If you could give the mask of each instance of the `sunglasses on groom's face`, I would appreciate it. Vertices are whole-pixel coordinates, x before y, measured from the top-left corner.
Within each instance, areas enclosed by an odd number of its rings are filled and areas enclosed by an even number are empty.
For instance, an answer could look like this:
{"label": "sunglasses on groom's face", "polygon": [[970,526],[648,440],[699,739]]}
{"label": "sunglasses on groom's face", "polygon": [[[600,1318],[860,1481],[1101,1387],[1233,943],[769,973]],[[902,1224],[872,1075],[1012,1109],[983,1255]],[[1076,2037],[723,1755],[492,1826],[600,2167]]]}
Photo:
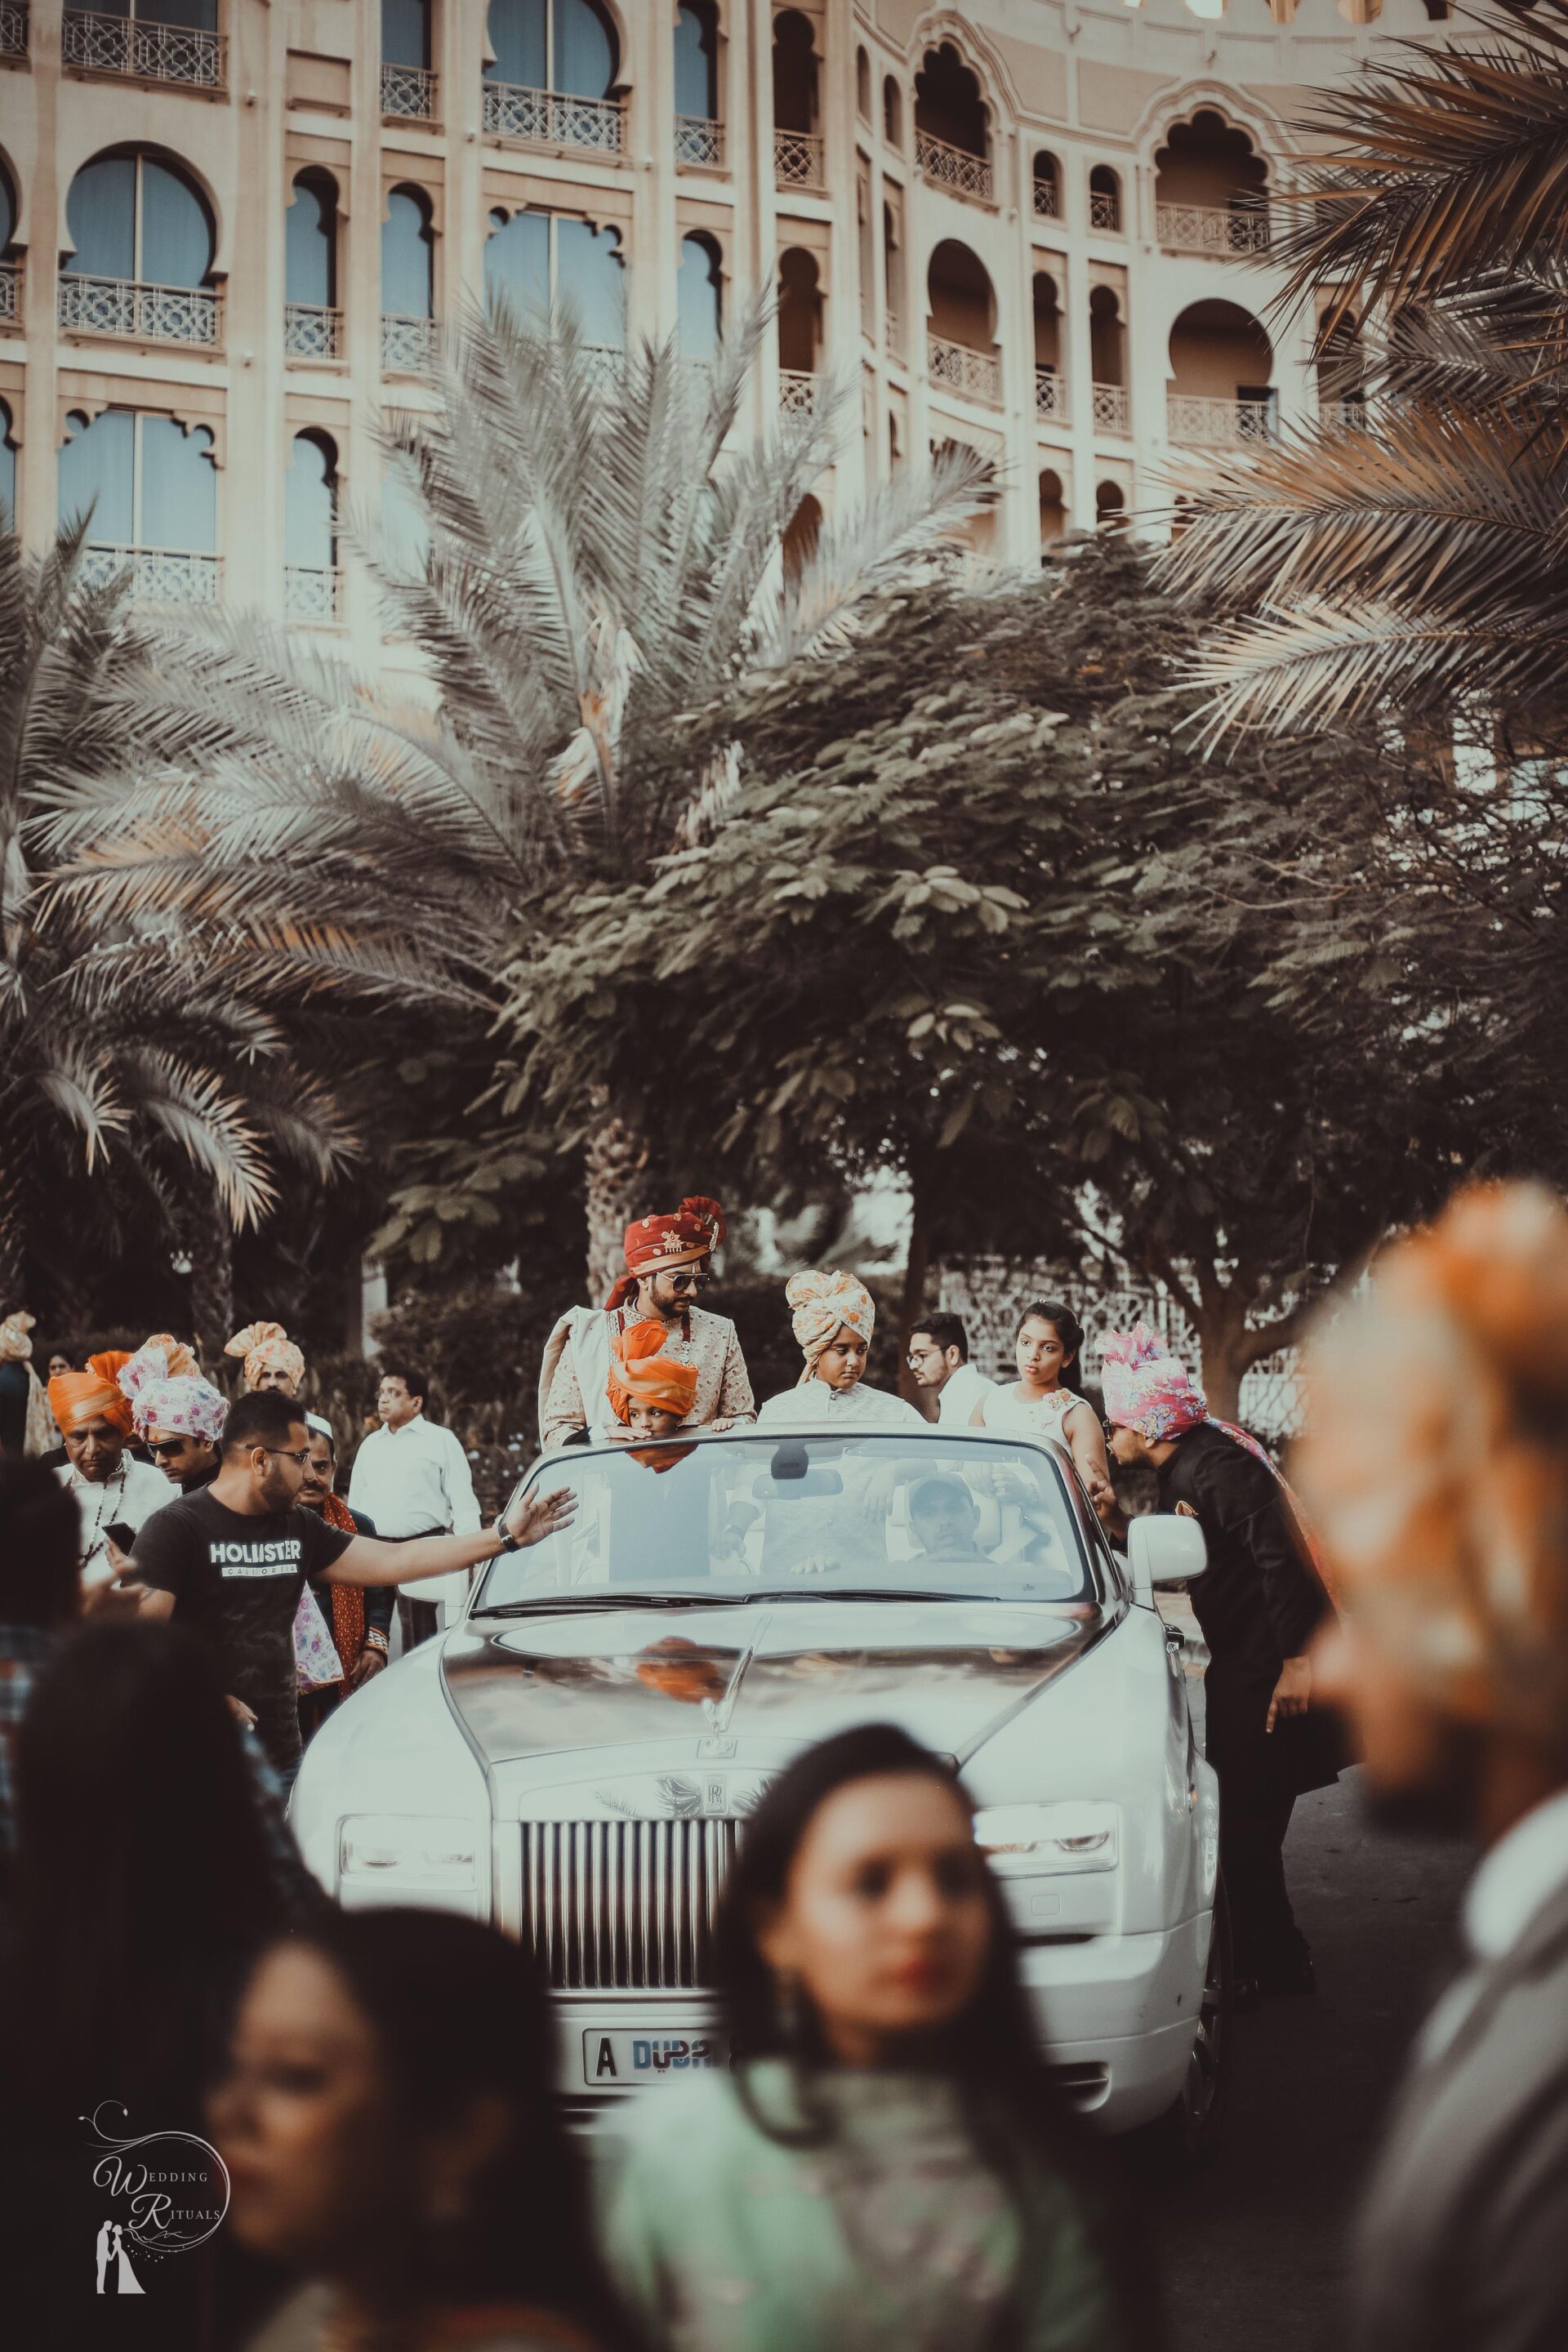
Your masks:
{"label": "sunglasses on groom's face", "polygon": [[705,1272],[693,1270],[667,1274],[664,1277],[678,1295],[692,1292],[700,1293],[710,1286],[712,1276]]}

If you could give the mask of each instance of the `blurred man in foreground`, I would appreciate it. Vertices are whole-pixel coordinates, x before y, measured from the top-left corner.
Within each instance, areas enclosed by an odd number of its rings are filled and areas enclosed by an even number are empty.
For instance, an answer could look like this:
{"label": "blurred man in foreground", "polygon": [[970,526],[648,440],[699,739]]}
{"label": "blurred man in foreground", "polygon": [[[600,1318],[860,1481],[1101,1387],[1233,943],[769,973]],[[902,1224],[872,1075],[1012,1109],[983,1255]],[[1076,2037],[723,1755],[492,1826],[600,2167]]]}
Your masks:
{"label": "blurred man in foreground", "polygon": [[1463,1963],[1419,2036],[1365,2204],[1356,2272],[1354,2352],[1560,2352],[1568,2342],[1568,1212],[1542,1190],[1506,1186],[1463,1193],[1435,1226],[1388,1254],[1366,1298],[1330,1325],[1311,1351],[1308,1432],[1297,1455],[1304,1493],[1331,1557],[1346,1616],[1313,1658],[1319,1686],[1351,1711],[1363,1744],[1368,1801],[1387,1822],[1470,1835],[1484,1851],[1462,1911]]}

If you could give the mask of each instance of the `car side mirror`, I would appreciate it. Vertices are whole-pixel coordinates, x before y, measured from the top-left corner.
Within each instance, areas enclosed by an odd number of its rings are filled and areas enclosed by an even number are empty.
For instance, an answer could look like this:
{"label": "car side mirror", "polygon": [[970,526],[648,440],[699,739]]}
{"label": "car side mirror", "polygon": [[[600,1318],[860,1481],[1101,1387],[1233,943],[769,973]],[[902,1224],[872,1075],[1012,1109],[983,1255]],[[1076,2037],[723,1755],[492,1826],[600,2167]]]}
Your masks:
{"label": "car side mirror", "polygon": [[1128,1560],[1136,1600],[1152,1607],[1155,1590],[1184,1583],[1203,1573],[1207,1562],[1206,1540],[1197,1521],[1189,1517],[1161,1514],[1132,1518],[1128,1530]]}

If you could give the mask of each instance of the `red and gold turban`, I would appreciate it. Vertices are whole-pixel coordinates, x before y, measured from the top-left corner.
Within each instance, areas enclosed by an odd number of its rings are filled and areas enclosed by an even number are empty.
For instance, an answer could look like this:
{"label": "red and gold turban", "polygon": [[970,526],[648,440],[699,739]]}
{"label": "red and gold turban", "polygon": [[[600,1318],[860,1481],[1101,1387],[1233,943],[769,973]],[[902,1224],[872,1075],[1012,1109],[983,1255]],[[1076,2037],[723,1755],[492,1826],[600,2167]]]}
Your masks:
{"label": "red and gold turban", "polygon": [[625,1423],[633,1402],[686,1417],[695,1402],[699,1376],[696,1367],[679,1362],[662,1352],[668,1334],[663,1323],[649,1320],[638,1324],[612,1339],[608,1394],[616,1417]]}
{"label": "red and gold turban", "polygon": [[634,1291],[639,1278],[663,1271],[672,1271],[704,1262],[724,1240],[726,1226],[721,1204],[704,1196],[689,1196],[673,1214],[651,1214],[636,1221],[625,1230],[625,1247],[627,1273],[616,1281],[605,1304],[611,1309],[620,1307]]}
{"label": "red and gold turban", "polygon": [[59,1430],[67,1435],[92,1420],[102,1419],[128,1437],[132,1430],[132,1406],[119,1386],[119,1372],[131,1360],[130,1351],[114,1349],[89,1358],[85,1370],[58,1375],[47,1383],[48,1402]]}
{"label": "red and gold turban", "polygon": [[302,1352],[288,1337],[284,1328],[278,1322],[260,1320],[244,1328],[226,1343],[225,1354],[243,1358],[243,1375],[247,1388],[254,1389],[263,1372],[279,1369],[289,1376],[297,1388],[303,1378],[305,1367]]}

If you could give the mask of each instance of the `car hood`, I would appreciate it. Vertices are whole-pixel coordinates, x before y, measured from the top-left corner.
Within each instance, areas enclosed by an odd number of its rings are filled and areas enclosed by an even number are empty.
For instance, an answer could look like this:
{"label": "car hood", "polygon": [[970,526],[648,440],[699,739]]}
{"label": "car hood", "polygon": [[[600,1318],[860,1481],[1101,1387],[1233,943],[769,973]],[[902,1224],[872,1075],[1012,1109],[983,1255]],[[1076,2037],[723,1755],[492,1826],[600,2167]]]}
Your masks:
{"label": "car hood", "polygon": [[829,1601],[560,1614],[492,1624],[470,1620],[447,1638],[441,1658],[447,1694],[469,1735],[490,1764],[583,1749],[606,1750],[674,1738],[730,1743],[755,1736],[809,1743],[870,1718],[896,1722],[931,1748],[963,1758],[1089,1648],[1115,1620],[1111,1611],[968,1602],[864,1603]]}

